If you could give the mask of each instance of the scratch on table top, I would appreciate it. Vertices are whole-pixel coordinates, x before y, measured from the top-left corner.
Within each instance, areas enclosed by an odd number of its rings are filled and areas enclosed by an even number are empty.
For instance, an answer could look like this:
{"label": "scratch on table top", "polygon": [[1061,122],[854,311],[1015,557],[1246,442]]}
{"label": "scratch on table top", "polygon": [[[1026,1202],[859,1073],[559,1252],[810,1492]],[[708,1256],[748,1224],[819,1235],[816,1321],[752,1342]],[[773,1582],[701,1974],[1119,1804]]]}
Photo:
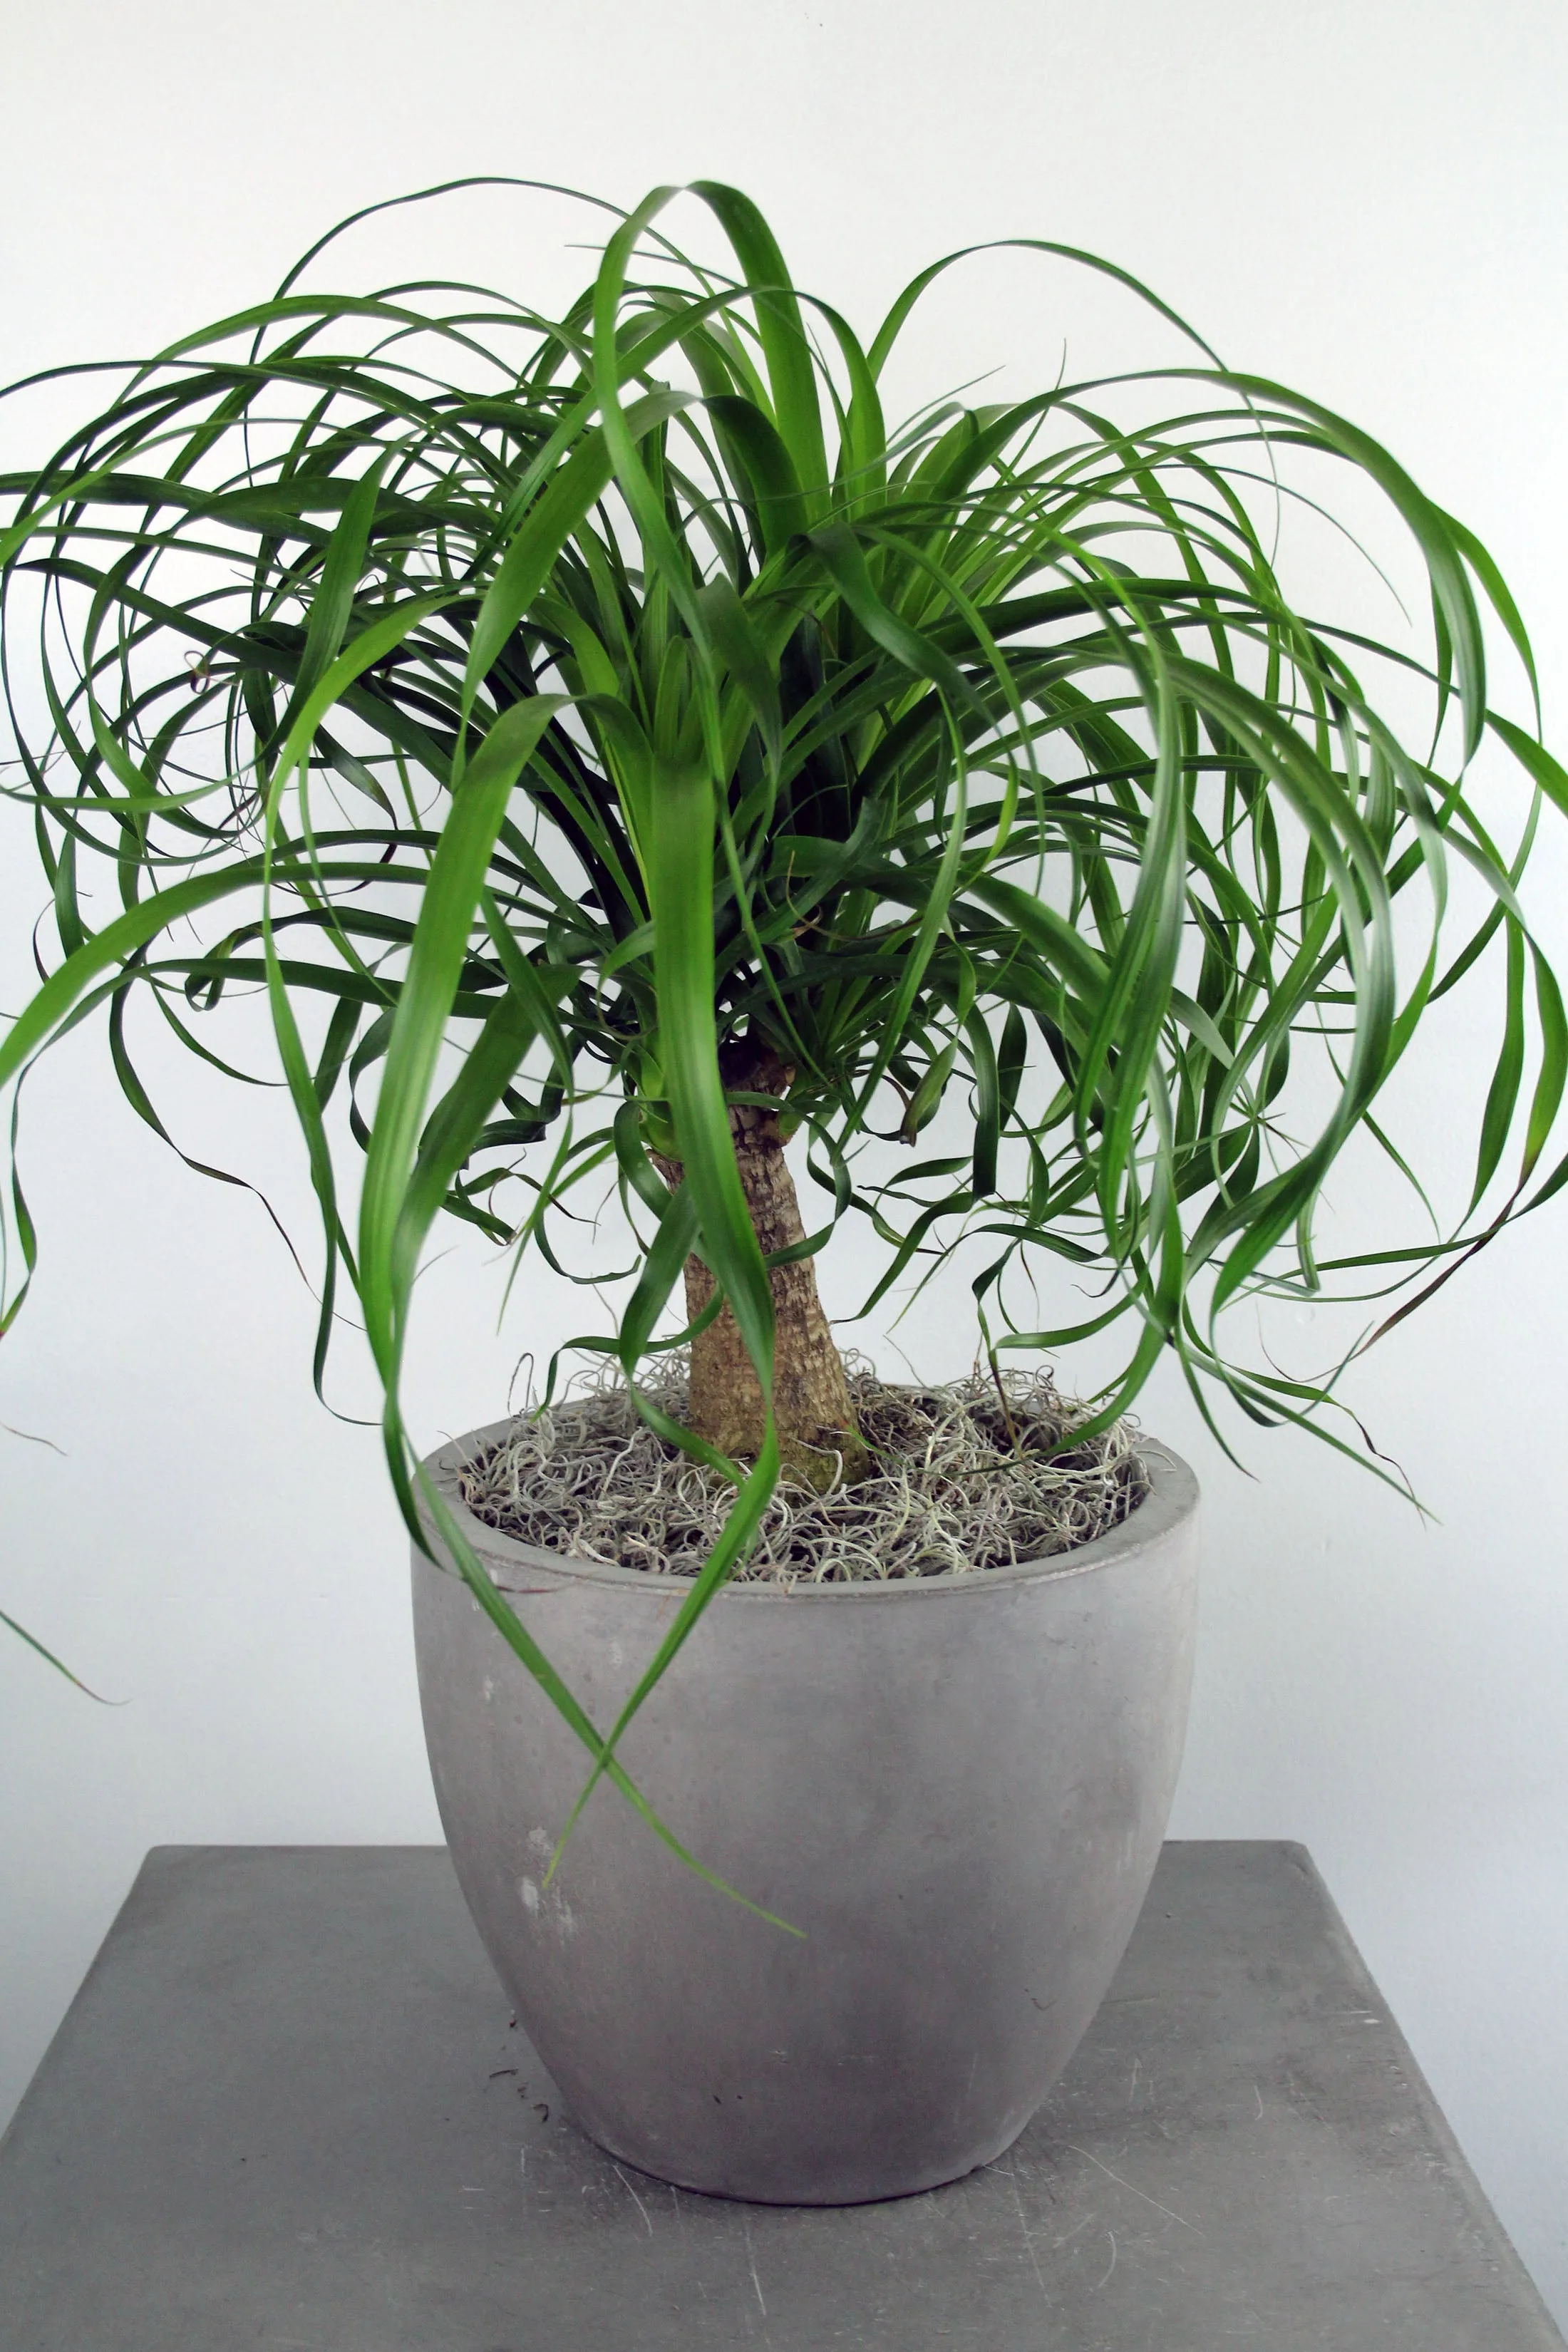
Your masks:
{"label": "scratch on table top", "polygon": [[1096,2283],[1092,2292],[1098,2293],[1107,2284],[1116,2267],[1118,2256],[1116,2238],[1113,2231],[1108,2231],[1110,2252],[1110,2262],[1105,2271]]}
{"label": "scratch on table top", "polygon": [[613,2164],[612,2168],[637,2207],[650,2239],[654,2234],[651,2219],[644,2203],[618,2164]]}
{"label": "scratch on table top", "polygon": [[749,2218],[742,2216],[742,2231],[750,2274],[763,2317],[766,2320],[767,2309],[756,2266],[752,2242]]}
{"label": "scratch on table top", "polygon": [[1125,2189],[1149,2205],[1183,2227],[1200,2236],[1205,2234],[1188,2221],[1117,2174],[1089,2151],[1072,2143],[1062,2143],[1070,2149],[1084,2158],[1118,2185]]}
{"label": "scratch on table top", "polygon": [[1024,2242],[1042,2297],[1050,2300],[1041,2271],[1032,2234],[1027,2224],[1016,2171],[1010,2165],[1006,2171]]}

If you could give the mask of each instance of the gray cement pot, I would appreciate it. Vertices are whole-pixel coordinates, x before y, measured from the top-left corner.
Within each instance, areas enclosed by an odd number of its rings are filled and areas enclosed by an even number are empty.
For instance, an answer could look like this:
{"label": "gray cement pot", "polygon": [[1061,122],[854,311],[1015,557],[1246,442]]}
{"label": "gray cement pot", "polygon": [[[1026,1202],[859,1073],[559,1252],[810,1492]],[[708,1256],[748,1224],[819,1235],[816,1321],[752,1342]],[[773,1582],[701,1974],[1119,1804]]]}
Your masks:
{"label": "gray cement pot", "polygon": [[[676,2184],[738,2198],[784,2203],[847,2203],[918,2192],[997,2157],[1021,2131],[1080,2038],[1114,1972],[1145,1895],[1173,1792],[1188,1702],[1195,1602],[1197,1488],[1187,1466],[1156,1447],[1147,1454],[1153,1491],[1125,1526],[1072,1554],[1005,1570],[902,1583],[723,1591],[632,1727],[622,1750],[628,1769],[683,1842],[731,1885],[806,1933],[791,1938],[687,1872],[607,1785],[595,1791],[548,1892],[540,1884],[585,1769],[585,1756],[458,1580],[415,1555],[415,1619],[422,1701],[437,1792],[460,1884],[497,1969],[577,2124],[611,2153]],[[613,1718],[682,1595],[677,1582],[549,1555],[500,1536],[463,1512],[468,1535],[531,1630],[600,1725]],[[459,1512],[453,1465],[504,1423],[433,1456],[431,1469]]]}

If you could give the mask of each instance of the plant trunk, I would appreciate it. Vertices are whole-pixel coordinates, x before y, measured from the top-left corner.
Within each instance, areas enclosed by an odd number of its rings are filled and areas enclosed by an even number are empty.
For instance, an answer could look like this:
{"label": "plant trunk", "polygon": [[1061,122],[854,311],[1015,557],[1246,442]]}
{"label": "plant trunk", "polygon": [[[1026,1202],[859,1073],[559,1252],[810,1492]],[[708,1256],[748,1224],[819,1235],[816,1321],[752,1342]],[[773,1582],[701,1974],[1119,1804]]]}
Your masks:
{"label": "plant trunk", "polygon": [[[812,1259],[801,1258],[770,1271],[775,1321],[773,1404],[784,1472],[822,1492],[838,1477],[851,1484],[865,1473],[868,1462],[849,1398],[846,1373],[821,1305]],[[728,1305],[692,1342],[689,1426],[731,1458],[755,1458],[763,1444],[765,1419],[761,1386]],[[804,1239],[804,1227],[776,1113],[757,1104],[731,1104],[730,1116],[739,1175],[761,1250],[769,1255]],[[727,1088],[781,1095],[793,1075],[769,1049],[744,1044],[721,1049]],[[695,1255],[685,1263],[687,1319],[695,1320],[713,1296],[713,1276]],[[671,1188],[683,1180],[680,1163],[659,1158],[657,1163]]]}

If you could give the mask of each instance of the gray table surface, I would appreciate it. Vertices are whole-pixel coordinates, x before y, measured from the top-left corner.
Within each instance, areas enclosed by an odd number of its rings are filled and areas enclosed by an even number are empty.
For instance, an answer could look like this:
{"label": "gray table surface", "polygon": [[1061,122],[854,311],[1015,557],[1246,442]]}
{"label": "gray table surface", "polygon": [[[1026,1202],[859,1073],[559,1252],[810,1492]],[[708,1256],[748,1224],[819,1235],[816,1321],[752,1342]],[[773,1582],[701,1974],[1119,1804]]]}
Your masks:
{"label": "gray table surface", "polygon": [[1172,1844],[1114,1989],[1058,2089],[1007,2157],[952,2187],[901,2201],[834,2211],[746,2206],[676,2191],[603,2156],[575,2131],[491,1976],[441,1849],[158,1848],[150,1857],[0,2149],[0,2345],[20,2352],[1562,2352],[1562,2340],[1480,2193],[1302,1848],[1277,1843]]}

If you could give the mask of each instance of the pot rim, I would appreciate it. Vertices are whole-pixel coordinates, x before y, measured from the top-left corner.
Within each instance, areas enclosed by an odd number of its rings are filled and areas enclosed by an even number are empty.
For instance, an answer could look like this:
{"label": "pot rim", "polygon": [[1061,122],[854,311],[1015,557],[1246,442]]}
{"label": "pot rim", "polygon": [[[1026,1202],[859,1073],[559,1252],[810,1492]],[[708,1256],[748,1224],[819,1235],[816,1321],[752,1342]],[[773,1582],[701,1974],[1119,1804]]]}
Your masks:
{"label": "pot rim", "polygon": [[[1195,1516],[1200,1499],[1197,1478],[1186,1462],[1155,1439],[1144,1439],[1136,1450],[1150,1485],[1142,1502],[1119,1525],[1074,1549],[1002,1568],[943,1573],[922,1578],[869,1579],[833,1582],[760,1580],[727,1583],[714,1598],[728,1604],[798,1605],[809,1602],[907,1602],[945,1595],[1008,1591],[1024,1583],[1077,1578],[1121,1562],[1155,1545],[1174,1528]],[[552,1591],[581,1583],[609,1585],[663,1605],[690,1590],[692,1579],[556,1553],[522,1542],[479,1518],[462,1500],[458,1485],[458,1464],[485,1445],[498,1443],[515,1424],[516,1415],[467,1432],[427,1457],[424,1465],[468,1539],[490,1568],[500,1591]],[[510,1580],[525,1572],[531,1582],[519,1588]],[[542,1588],[537,1580],[543,1573],[554,1580]]]}

